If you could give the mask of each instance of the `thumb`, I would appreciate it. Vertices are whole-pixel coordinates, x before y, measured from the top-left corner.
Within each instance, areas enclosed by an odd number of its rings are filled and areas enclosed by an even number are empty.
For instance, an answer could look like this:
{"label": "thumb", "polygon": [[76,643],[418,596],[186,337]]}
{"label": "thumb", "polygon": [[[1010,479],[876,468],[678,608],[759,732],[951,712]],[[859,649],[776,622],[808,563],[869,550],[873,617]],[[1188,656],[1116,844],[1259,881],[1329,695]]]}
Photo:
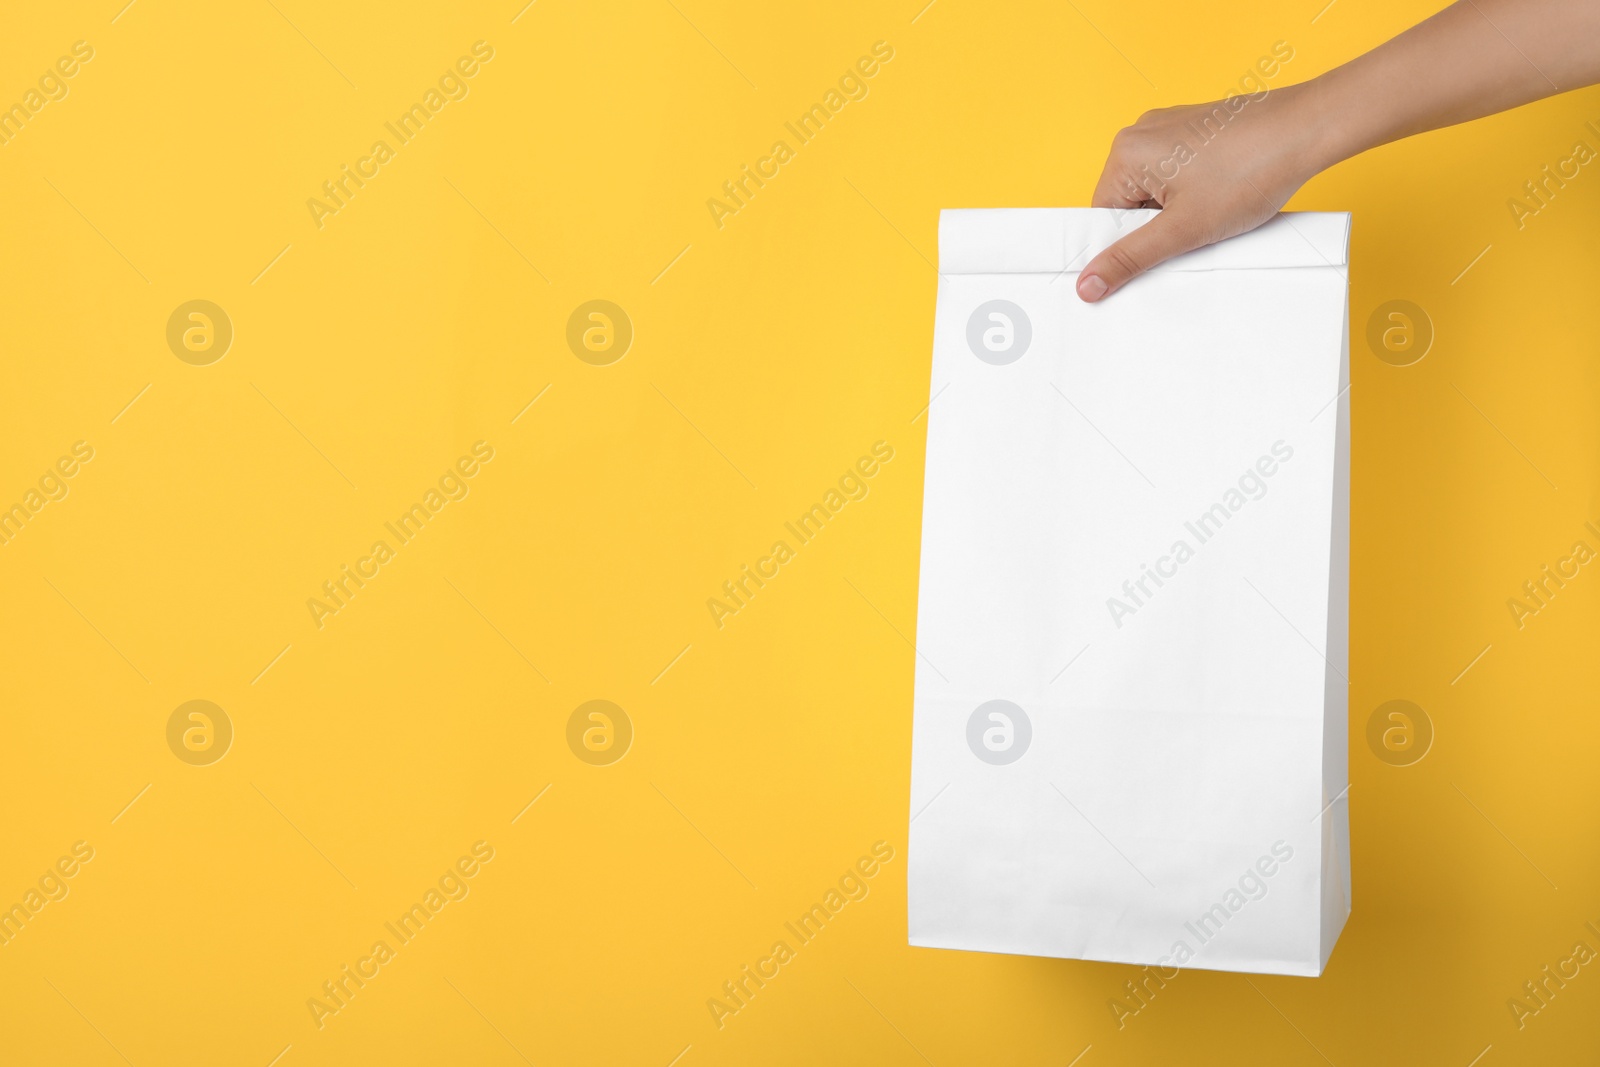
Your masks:
{"label": "thumb", "polygon": [[1109,246],[1092,259],[1080,274],[1077,284],[1078,296],[1086,302],[1093,303],[1118,290],[1135,277],[1162,262],[1207,243],[1198,228],[1181,214],[1168,207],[1155,215],[1148,223]]}

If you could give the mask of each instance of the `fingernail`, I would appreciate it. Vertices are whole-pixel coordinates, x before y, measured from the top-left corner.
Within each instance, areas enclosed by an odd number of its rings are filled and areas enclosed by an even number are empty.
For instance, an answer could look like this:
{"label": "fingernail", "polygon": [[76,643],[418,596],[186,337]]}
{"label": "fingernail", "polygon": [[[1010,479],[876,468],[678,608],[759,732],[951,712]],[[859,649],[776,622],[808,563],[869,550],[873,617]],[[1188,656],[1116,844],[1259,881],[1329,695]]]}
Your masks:
{"label": "fingernail", "polygon": [[1105,295],[1107,291],[1107,284],[1097,275],[1088,274],[1081,276],[1077,284],[1077,291],[1081,298],[1087,302],[1095,302]]}

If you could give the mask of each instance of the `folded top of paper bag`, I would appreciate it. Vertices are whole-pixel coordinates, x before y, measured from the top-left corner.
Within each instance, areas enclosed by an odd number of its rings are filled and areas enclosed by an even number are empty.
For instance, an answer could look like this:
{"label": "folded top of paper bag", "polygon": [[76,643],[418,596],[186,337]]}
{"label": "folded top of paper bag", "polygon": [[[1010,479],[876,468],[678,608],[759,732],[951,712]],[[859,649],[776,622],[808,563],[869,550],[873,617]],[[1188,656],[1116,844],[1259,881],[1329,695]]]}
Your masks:
{"label": "folded top of paper bag", "polygon": [[[948,209],[941,212],[939,246],[941,274],[1079,272],[1100,251],[1157,216],[1157,209],[1059,208],[1004,208],[1000,209]],[[1181,255],[1153,268],[1157,271],[1196,271],[1301,267],[1345,268],[1350,218],[1348,213],[1284,212],[1248,233]]]}

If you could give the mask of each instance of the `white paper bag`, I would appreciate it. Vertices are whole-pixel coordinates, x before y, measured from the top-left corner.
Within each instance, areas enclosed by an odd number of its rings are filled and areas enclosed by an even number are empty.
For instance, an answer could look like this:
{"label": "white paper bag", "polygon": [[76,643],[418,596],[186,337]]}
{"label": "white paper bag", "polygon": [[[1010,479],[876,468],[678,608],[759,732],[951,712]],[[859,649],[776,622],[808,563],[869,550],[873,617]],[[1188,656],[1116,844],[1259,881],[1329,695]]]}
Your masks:
{"label": "white paper bag", "polygon": [[1169,261],[1096,306],[1074,295],[1079,270],[1099,251],[1155,214],[1151,211],[1007,209],[944,211],[931,383],[918,623],[908,875],[911,945],[1292,975],[1320,975],[1350,910],[1346,745],[1349,443],[1346,214],[1283,214],[1250,233]]}

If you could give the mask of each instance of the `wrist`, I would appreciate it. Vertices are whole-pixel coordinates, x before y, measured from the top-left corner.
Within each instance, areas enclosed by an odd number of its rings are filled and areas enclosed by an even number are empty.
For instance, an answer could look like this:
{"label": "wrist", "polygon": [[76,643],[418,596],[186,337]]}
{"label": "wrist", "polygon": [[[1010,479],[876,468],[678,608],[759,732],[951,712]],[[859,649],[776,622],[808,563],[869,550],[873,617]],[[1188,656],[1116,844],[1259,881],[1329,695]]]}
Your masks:
{"label": "wrist", "polygon": [[1302,182],[1372,146],[1366,142],[1366,131],[1360,128],[1358,110],[1349,106],[1335,71],[1283,89],[1287,97],[1281,110],[1281,119],[1295,142],[1295,153],[1300,164]]}

